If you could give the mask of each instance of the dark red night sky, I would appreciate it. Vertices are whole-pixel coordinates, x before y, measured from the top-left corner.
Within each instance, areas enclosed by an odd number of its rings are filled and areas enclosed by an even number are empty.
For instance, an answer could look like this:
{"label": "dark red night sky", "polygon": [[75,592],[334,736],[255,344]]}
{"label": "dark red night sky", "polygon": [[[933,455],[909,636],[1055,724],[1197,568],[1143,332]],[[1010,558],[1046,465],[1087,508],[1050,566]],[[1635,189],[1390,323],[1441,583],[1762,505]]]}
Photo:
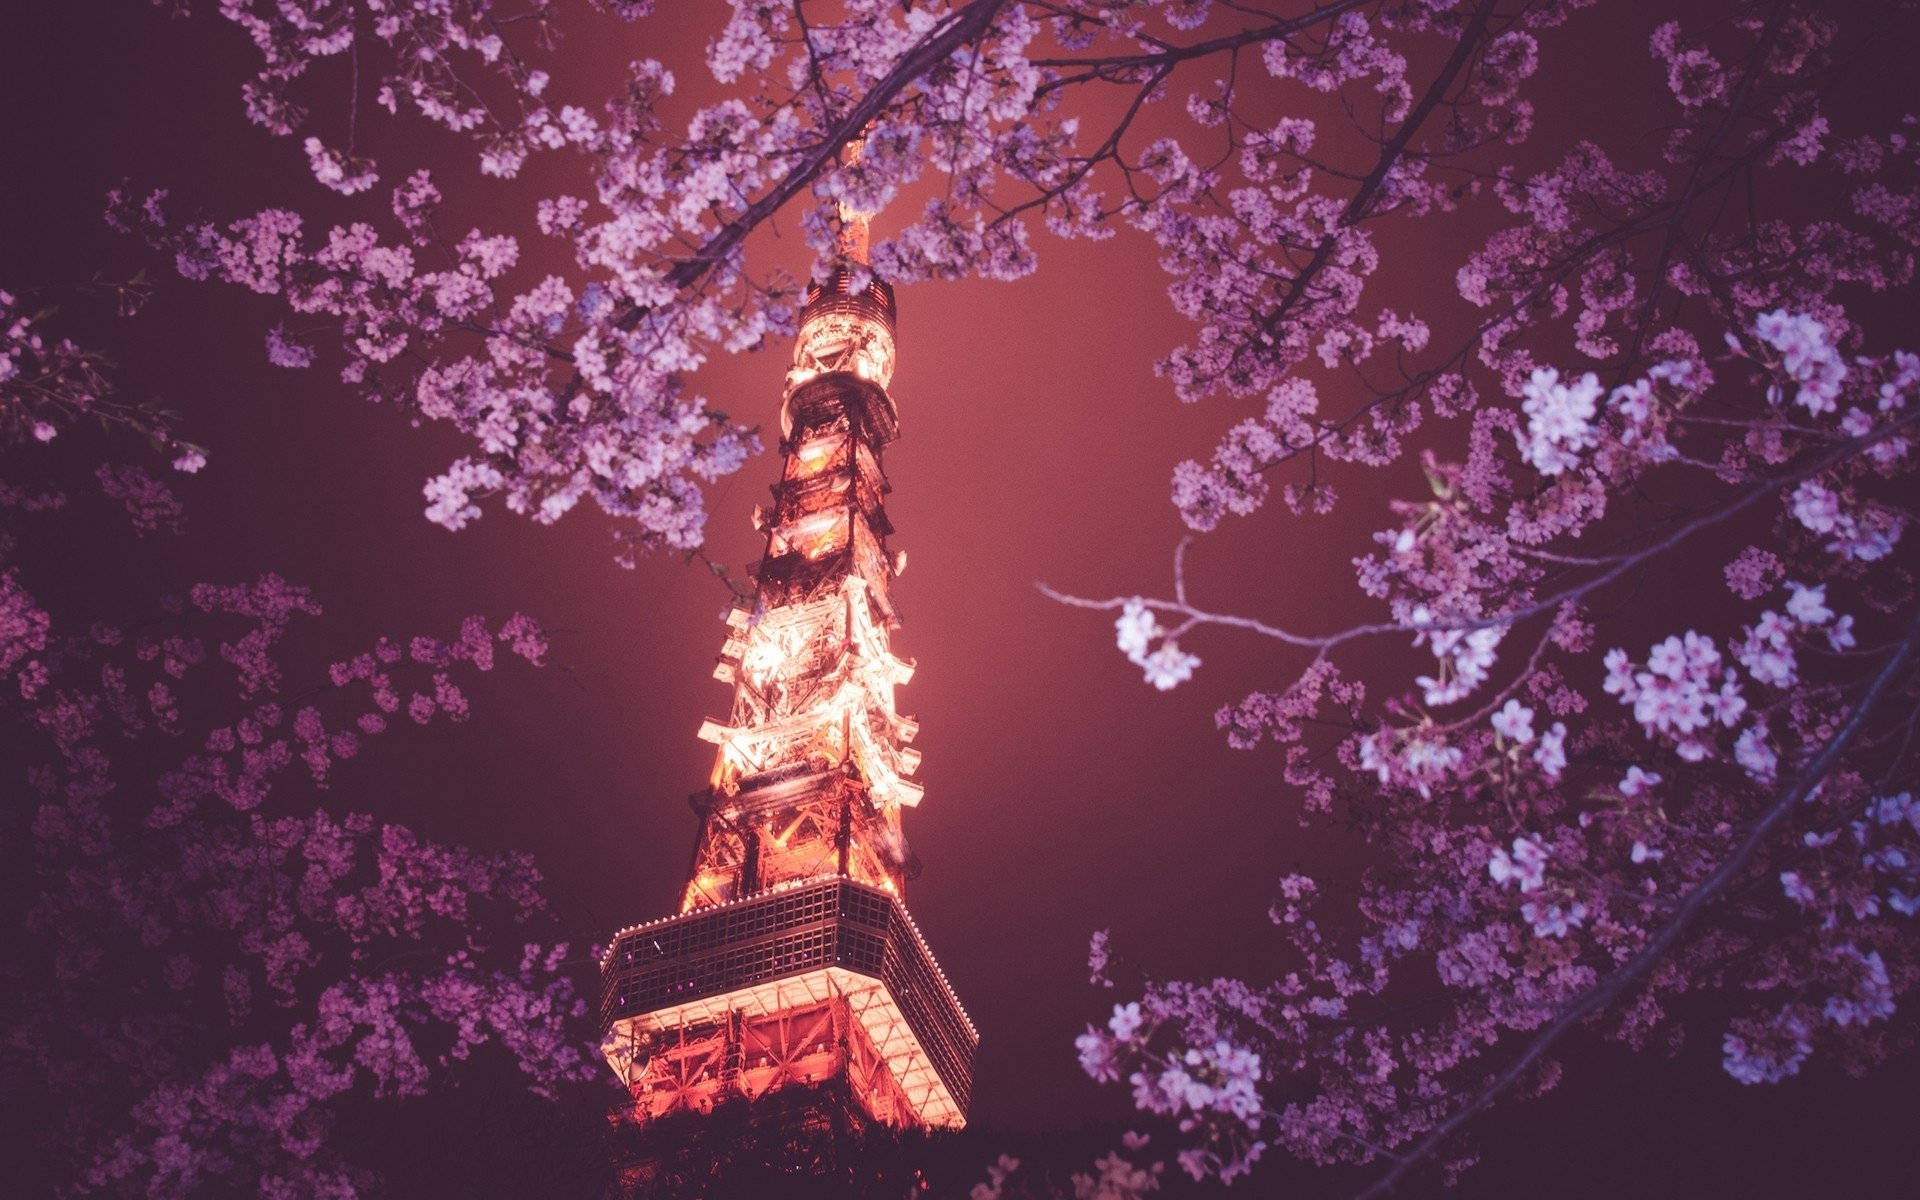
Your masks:
{"label": "dark red night sky", "polygon": [[[1150,364],[1183,337],[1149,243],[1125,232],[1112,244],[1040,243],[1041,272],[1020,285],[916,285],[899,293],[901,441],[889,450],[895,544],[909,553],[897,649],[920,665],[900,704],[920,721],[926,801],[907,821],[925,871],[908,893],[913,912],[982,1032],[974,1121],[1021,1132],[1068,1127],[1121,1114],[1125,1096],[1086,1081],[1075,1065],[1071,1037],[1112,1002],[1085,982],[1087,934],[1108,927],[1122,956],[1151,976],[1273,973],[1265,914],[1274,879],[1297,865],[1325,878],[1356,877],[1367,850],[1324,823],[1302,828],[1269,754],[1232,752],[1213,731],[1212,710],[1299,664],[1222,634],[1192,639],[1205,664],[1191,685],[1154,693],[1115,650],[1107,620],[1048,602],[1035,581],[1090,595],[1164,590],[1181,524],[1166,497],[1172,463],[1205,453],[1237,414],[1221,404],[1180,406]],[[703,717],[725,712],[728,690],[710,677],[728,594],[703,571],[661,558],[628,572],[613,565],[606,522],[583,511],[545,529],[498,510],[457,536],[421,517],[420,483],[463,449],[452,436],[342,395],[325,377],[266,366],[261,338],[275,317],[256,298],[183,282],[100,221],[103,193],[119,179],[173,186],[177,205],[227,219],[275,202],[326,215],[297,147],[245,124],[237,91],[253,62],[240,34],[207,12],[180,21],[147,4],[73,0],[12,13],[0,52],[0,192],[8,217],[0,247],[0,287],[54,284],[146,267],[160,285],[149,311],[106,343],[127,364],[130,387],[178,408],[212,465],[182,487],[190,533],[180,544],[142,545],[131,565],[155,590],[276,570],[313,588],[328,611],[317,652],[353,646],[373,634],[452,629],[464,614],[528,612],[553,633],[551,669],[499,673],[474,686],[475,720],[385,744],[339,779],[326,804],[388,812],[443,838],[536,854],[570,933],[584,944],[673,908],[695,829],[684,797],[705,783],[711,748],[693,736]],[[1917,1160],[1910,1135],[1920,1102],[1911,1055],[1868,1086],[1818,1073],[1775,1090],[1743,1089],[1720,1073],[1714,1032],[1667,1058],[1578,1046],[1557,1094],[1486,1121],[1477,1136],[1486,1160],[1461,1194],[1611,1196],[1902,1194],[1879,1185]],[[1197,599],[1326,629],[1355,612],[1351,559],[1386,521],[1385,492],[1329,523],[1268,512],[1199,541],[1189,558]],[[1545,148],[1582,135],[1633,147],[1633,100],[1655,84],[1643,49],[1654,11],[1624,5],[1578,17],[1584,36],[1547,40],[1539,97]],[[590,99],[633,56],[661,57],[695,85],[698,49],[725,19],[720,4],[675,3],[639,31],[567,41],[575,78],[555,73],[563,99]],[[697,382],[718,408],[772,426],[785,364],[785,345],[711,366]],[[767,454],[710,491],[712,553],[737,565],[759,550],[746,516],[776,471]],[[505,186],[447,160],[450,198],[526,228],[531,196],[563,186],[539,175]],[[1455,246],[1384,246],[1400,264],[1388,292],[1446,288],[1461,248],[1484,231],[1461,227]],[[97,562],[80,547],[57,573],[106,617],[123,562]],[[758,244],[764,259],[804,271],[805,249],[794,238]],[[1380,490],[1404,475],[1353,482]]]}

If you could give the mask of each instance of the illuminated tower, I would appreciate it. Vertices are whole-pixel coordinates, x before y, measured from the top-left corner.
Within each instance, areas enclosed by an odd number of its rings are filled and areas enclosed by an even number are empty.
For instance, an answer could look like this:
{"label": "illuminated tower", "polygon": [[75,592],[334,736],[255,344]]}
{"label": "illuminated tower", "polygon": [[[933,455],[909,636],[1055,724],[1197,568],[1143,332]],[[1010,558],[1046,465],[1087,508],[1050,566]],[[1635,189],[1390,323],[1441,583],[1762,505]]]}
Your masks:
{"label": "illuminated tower", "polygon": [[913,721],[895,711],[894,690],[914,669],[889,649],[889,631],[898,625],[891,589],[905,559],[888,551],[882,449],[897,436],[897,412],[887,390],[894,362],[895,304],[891,287],[868,276],[865,215],[842,211],[841,262],[828,281],[808,289],[781,411],[783,469],[770,510],[756,509],[754,523],[768,534],[752,607],[734,609],[715,676],[735,686],[731,715],[699,731],[719,748],[709,788],[694,798],[700,830],[679,914],[618,932],[602,961],[604,1053],[632,1096],[631,1118],[642,1127],[676,1113],[744,1104],[793,1124],[937,1129],[964,1125],[977,1035],[907,912],[902,891],[916,864],[901,833],[901,812],[920,801]]}

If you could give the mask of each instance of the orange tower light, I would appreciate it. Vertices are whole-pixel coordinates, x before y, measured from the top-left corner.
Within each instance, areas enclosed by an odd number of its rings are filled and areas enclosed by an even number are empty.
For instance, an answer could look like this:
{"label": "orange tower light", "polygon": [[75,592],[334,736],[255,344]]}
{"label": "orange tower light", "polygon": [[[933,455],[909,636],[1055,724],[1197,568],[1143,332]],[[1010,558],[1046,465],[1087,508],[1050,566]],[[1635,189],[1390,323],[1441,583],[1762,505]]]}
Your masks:
{"label": "orange tower light", "polygon": [[718,746],[710,787],[693,800],[702,822],[679,914],[618,932],[602,960],[603,1053],[631,1095],[634,1122],[781,1094],[784,1109],[841,1106],[835,1116],[903,1128],[959,1128],[965,1121],[977,1034],[907,912],[903,887],[917,865],[901,832],[901,811],[920,802],[913,721],[895,711],[894,691],[914,670],[888,648],[898,623],[891,590],[904,560],[889,551],[882,449],[898,435],[897,410],[887,390],[895,359],[894,292],[867,270],[867,215],[842,208],[841,262],[826,283],[809,287],[781,409],[783,468],[771,511],[755,513],[767,536],[752,606],[734,609],[715,675],[735,688],[730,717],[704,723],[699,735]]}

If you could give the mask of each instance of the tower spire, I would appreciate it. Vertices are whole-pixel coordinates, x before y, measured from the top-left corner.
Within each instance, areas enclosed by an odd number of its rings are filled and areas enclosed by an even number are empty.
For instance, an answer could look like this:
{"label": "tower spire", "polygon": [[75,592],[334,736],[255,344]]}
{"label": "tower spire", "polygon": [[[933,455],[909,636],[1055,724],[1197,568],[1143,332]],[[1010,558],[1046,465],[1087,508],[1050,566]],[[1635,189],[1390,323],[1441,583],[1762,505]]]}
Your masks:
{"label": "tower spire", "polygon": [[[838,205],[840,227],[838,237],[838,254],[843,261],[863,266],[870,266],[870,214],[851,206],[843,198]],[[862,159],[864,151],[864,133],[848,143],[844,150],[844,161],[847,166],[857,165]]]}
{"label": "tower spire", "polygon": [[867,270],[867,215],[843,205],[839,260],[807,293],[781,405],[783,467],[770,509],[756,509],[755,524],[767,535],[752,604],[733,609],[715,675],[735,688],[729,717],[705,722],[699,734],[717,747],[709,786],[693,799],[701,826],[678,915],[618,932],[603,961],[603,1052],[632,1095],[629,1117],[642,1126],[665,1114],[736,1102],[828,1113],[830,1126],[876,1122],[897,1127],[958,1127],[964,1123],[977,1035],[909,916],[903,889],[918,867],[901,830],[902,812],[919,804],[917,724],[895,709],[894,692],[915,670],[888,643],[899,623],[892,588],[904,560],[890,552],[883,451],[898,435],[898,413],[888,389],[895,360],[895,294]]}

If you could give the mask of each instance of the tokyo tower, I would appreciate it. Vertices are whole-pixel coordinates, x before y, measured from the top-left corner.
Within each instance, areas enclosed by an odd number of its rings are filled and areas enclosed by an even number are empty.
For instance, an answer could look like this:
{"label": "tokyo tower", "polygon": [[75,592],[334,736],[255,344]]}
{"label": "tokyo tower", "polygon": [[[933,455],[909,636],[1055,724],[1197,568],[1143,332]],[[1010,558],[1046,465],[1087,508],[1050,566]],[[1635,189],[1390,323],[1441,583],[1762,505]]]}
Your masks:
{"label": "tokyo tower", "polygon": [[709,787],[693,799],[701,824],[678,914],[618,931],[602,961],[603,1054],[632,1097],[623,1117],[642,1128],[678,1113],[734,1112],[807,1130],[957,1129],[965,1123],[977,1034],[909,914],[903,888],[918,866],[901,832],[901,812],[918,804],[916,723],[895,710],[894,691],[914,670],[888,647],[897,619],[892,589],[905,559],[889,550],[883,449],[898,436],[898,413],[888,390],[895,359],[896,308],[893,290],[867,270],[867,217],[843,208],[840,258],[829,279],[808,288],[780,411],[783,469],[769,508],[754,511],[766,539],[751,605],[733,609],[715,675],[735,688],[730,715],[699,730],[718,747]]}

